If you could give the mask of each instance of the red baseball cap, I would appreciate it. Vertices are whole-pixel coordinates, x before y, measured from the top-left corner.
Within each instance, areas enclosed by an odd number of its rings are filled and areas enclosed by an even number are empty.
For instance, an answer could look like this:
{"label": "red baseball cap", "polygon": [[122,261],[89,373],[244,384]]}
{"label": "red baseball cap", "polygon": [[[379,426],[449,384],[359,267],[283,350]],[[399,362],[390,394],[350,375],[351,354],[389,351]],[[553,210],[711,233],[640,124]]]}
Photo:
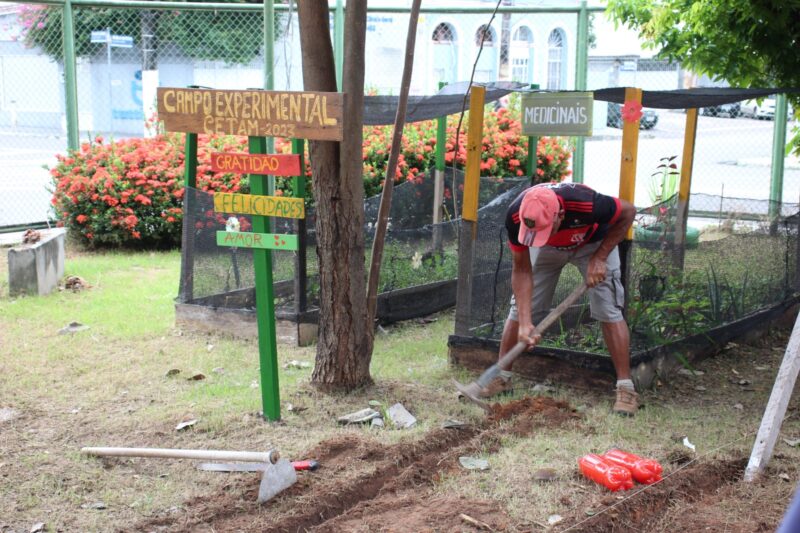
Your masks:
{"label": "red baseball cap", "polygon": [[521,244],[530,247],[540,247],[545,245],[551,236],[553,225],[558,216],[560,206],[557,196],[551,188],[544,186],[536,186],[529,188],[522,200],[519,212],[520,224],[518,239]]}

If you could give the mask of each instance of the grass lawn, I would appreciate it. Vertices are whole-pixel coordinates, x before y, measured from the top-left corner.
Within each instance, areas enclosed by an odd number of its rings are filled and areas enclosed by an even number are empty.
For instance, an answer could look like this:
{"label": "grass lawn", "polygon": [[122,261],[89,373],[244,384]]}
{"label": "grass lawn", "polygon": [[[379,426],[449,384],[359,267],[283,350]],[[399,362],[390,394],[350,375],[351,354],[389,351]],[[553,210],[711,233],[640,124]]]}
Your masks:
{"label": "grass lawn", "polygon": [[[544,394],[544,400],[514,417],[487,418],[476,407],[456,401],[450,379],[468,381],[473,377],[448,365],[446,341],[453,328],[452,312],[394,326],[378,334],[371,369],[375,385],[349,395],[325,395],[309,385],[311,369],[283,369],[280,376],[283,420],[275,424],[261,420],[257,343],[181,331],[173,325],[180,264],[180,253],[78,253],[69,248],[65,274],[79,276],[91,286],[81,292],[59,291],[44,297],[8,298],[6,249],[0,249],[0,459],[0,533],[28,531],[42,521],[49,531],[266,531],[270,530],[369,531],[390,527],[402,531],[498,530],[651,531],[738,531],[775,530],[798,481],[800,450],[786,443],[800,438],[797,399],[793,399],[766,478],[753,484],[738,483],[790,333],[779,327],[754,344],[729,345],[720,356],[696,366],[704,375],[677,375],[642,393],[644,407],[633,420],[611,415],[612,391],[586,391],[555,383],[543,393],[524,380],[505,402],[522,405],[525,398]],[[301,473],[299,483],[262,508],[254,504],[259,474],[222,474],[198,471],[189,460],[82,457],[82,446],[115,446],[263,450],[275,447],[288,459],[320,459],[323,468],[313,473]],[[643,491],[613,494],[580,476],[576,459],[589,452],[602,453],[614,445],[662,461],[668,480]],[[341,427],[335,417],[366,407],[371,399],[388,406],[400,401],[420,422],[407,430]],[[280,366],[291,360],[314,362],[315,349],[279,345]],[[458,465],[461,454],[489,459],[490,470],[468,471]],[[58,332],[72,321],[90,328],[69,335]],[[464,429],[440,429],[448,418],[467,423]],[[553,469],[554,481],[538,481],[543,468]],[[176,432],[177,423],[196,418],[194,427]],[[695,453],[682,444],[684,436],[696,447]],[[204,380],[186,379],[200,371]],[[304,410],[288,412],[287,403]]]}

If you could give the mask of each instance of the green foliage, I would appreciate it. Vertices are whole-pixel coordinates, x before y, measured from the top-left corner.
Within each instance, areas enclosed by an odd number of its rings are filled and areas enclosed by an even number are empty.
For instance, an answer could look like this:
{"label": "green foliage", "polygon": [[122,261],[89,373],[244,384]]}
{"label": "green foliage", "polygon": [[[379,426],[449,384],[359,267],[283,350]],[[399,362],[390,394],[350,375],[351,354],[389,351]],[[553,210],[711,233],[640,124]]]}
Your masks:
{"label": "green foliage", "polygon": [[640,296],[633,298],[629,306],[628,321],[631,331],[643,335],[649,344],[661,344],[705,331],[709,326],[708,316],[711,304],[702,284],[695,283],[690,280],[672,276],[667,283],[667,289],[660,299],[652,300],[645,299]]}
{"label": "green foliage", "polygon": [[384,253],[384,263],[387,267],[381,277],[380,284],[380,291],[383,292],[441,281],[455,279],[457,275],[458,263],[457,252],[456,248],[447,248],[440,253],[434,252],[420,252],[418,246],[401,244],[387,244]]}
{"label": "green foliage", "polygon": [[[80,149],[64,155],[57,155],[57,163],[50,171],[53,181],[53,196],[52,203],[59,225],[67,227],[71,234],[90,247],[103,246],[166,248],[177,246],[180,242],[182,219],[184,158],[182,134],[168,134],[146,139],[131,139],[106,143],[101,136],[82,144]],[[199,164],[197,170],[197,188],[204,191],[243,192],[248,191],[248,182],[237,174],[213,173],[208,165]],[[237,139],[229,136],[213,137],[201,135],[198,149],[198,159],[207,161],[211,151],[234,151],[237,147]],[[221,214],[205,222],[212,226],[216,223],[225,226]],[[242,230],[248,230],[249,222],[242,217]]]}
{"label": "green foliage", "polygon": [[655,172],[651,174],[651,178],[648,184],[648,192],[652,206],[670,198],[677,193],[679,183],[680,173],[675,162],[677,155],[659,158],[660,163]]}
{"label": "green foliage", "polygon": [[744,87],[774,86],[791,87],[800,86],[800,57],[794,44],[800,41],[800,26],[796,22],[800,16],[800,4],[781,0],[708,0],[701,2],[693,0],[608,0],[608,10],[615,20],[639,31],[649,47],[660,50],[659,56],[680,62],[684,68]]}
{"label": "green foliage", "polygon": [[[705,74],[717,80],[725,80],[732,85],[743,87],[800,87],[800,55],[797,51],[797,44],[800,40],[800,3],[796,1],[774,0],[708,0],[701,2],[694,0],[608,0],[608,11],[614,20],[638,31],[648,47],[659,50],[659,57],[677,61],[685,68],[699,74]],[[800,153],[800,129],[796,125],[790,145],[795,153]],[[798,110],[800,99],[797,94],[789,95]]]}
{"label": "green foliage", "polygon": [[[238,63],[248,63],[257,57],[263,44],[262,13],[251,11],[224,12],[214,11],[169,11],[159,10],[154,12],[156,42],[162,47],[168,44],[176,45],[183,53],[192,58],[203,60],[221,60],[231,64]],[[89,41],[91,32],[109,28],[113,34],[132,36],[137,47],[141,45],[143,12],[133,10],[81,7],[74,9],[73,16],[75,31],[75,48],[77,56],[91,56],[104,49],[105,45]],[[58,6],[28,5],[20,5],[18,16],[23,27],[22,38],[27,45],[39,47],[49,56],[62,60],[62,8]],[[276,16],[275,33],[278,37],[283,27]],[[218,0],[227,3],[247,3],[240,0]]]}

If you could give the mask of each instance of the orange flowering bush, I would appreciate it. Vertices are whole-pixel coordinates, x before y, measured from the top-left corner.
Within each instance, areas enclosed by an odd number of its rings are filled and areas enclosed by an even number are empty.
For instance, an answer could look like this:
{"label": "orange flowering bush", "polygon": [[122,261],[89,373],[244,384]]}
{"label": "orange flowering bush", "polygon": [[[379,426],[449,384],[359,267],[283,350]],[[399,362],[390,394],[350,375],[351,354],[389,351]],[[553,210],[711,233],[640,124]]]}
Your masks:
{"label": "orange flowering bush", "polygon": [[[182,225],[182,201],[184,193],[184,136],[180,134],[168,134],[145,139],[138,138],[105,143],[101,136],[81,145],[80,149],[65,155],[56,155],[57,163],[50,171],[53,181],[53,196],[51,201],[59,225],[66,227],[86,244],[92,246],[173,247],[179,245]],[[247,178],[236,174],[213,173],[208,162],[210,151],[242,151],[246,146],[241,140],[234,137],[214,137],[200,136],[198,151],[197,188],[205,191],[248,192]]]}
{"label": "orange flowering bush", "polygon": [[[50,171],[54,183],[52,203],[58,221],[90,246],[173,247],[180,244],[184,187],[184,134],[162,134],[151,138],[138,138],[106,143],[101,136],[82,144],[80,149],[67,155],[57,155],[57,163]],[[522,135],[520,122],[512,118],[505,108],[485,114],[480,175],[492,177],[523,176],[527,159],[527,137]],[[213,172],[210,165],[210,152],[247,152],[247,137],[198,135],[197,189],[207,192],[250,192],[247,175]],[[436,149],[436,120],[407,124],[403,134],[395,182],[409,181],[421,184],[434,164]],[[365,127],[363,147],[363,181],[366,198],[380,193],[388,163],[392,126]],[[562,181],[569,173],[570,150],[556,139],[540,138],[537,150],[538,162],[534,182]],[[466,132],[463,128],[455,147],[457,115],[448,118],[445,163],[463,169],[466,159]],[[196,230],[221,229],[225,223],[224,215],[210,211],[196,224]],[[277,177],[275,194],[292,196],[291,179]],[[291,142],[276,138],[276,153],[291,153]],[[304,172],[308,178],[312,175],[306,153]],[[249,220],[239,216],[241,229],[248,230]],[[309,178],[306,193],[309,204],[313,203]],[[448,188],[444,196],[452,197]]]}
{"label": "orange flowering bush", "polygon": [[[528,157],[527,148],[527,136],[522,135],[520,121],[512,118],[506,108],[485,113],[481,155],[481,175],[489,177],[512,177],[523,176]],[[430,168],[434,166],[436,149],[436,121],[424,121],[405,125],[394,182],[411,181],[419,183]],[[382,187],[388,160],[393,126],[376,126],[365,128],[363,150],[365,195],[370,196],[379,193]],[[570,149],[556,138],[539,138],[537,152],[538,160],[533,182],[561,181],[572,173],[569,169]],[[457,168],[463,169],[466,161],[466,116],[462,126],[462,130],[458,138],[458,147],[455,146],[458,116],[449,116],[446,129],[445,162],[448,167],[452,166],[454,159]]]}

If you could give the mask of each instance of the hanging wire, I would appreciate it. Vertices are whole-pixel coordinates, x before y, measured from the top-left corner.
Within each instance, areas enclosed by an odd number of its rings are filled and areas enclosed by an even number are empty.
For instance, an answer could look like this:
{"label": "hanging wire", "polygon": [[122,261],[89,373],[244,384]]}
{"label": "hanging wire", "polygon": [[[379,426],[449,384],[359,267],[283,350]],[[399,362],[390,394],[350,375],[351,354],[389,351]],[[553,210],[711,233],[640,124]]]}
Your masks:
{"label": "hanging wire", "polygon": [[[456,172],[456,165],[458,152],[460,132],[465,112],[467,100],[471,89],[477,67],[478,62],[482,53],[487,31],[491,29],[491,25],[503,0],[498,0],[489,20],[481,33],[481,39],[478,52],[472,68],[467,91],[465,92],[458,123],[457,125],[454,146],[454,155],[452,165],[453,176],[452,181],[453,214],[456,218],[458,214]],[[457,228],[457,234],[461,229]]]}

